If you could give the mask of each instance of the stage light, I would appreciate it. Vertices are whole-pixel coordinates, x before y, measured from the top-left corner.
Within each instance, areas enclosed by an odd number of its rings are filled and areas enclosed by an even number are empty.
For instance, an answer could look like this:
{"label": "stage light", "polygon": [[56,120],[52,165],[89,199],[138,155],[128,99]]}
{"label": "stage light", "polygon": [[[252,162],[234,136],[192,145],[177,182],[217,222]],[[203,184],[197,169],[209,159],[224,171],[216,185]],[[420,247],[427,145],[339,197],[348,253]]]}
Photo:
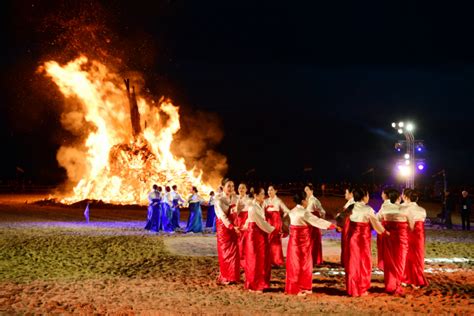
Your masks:
{"label": "stage light", "polygon": [[399,165],[398,167],[399,173],[401,176],[406,177],[410,175],[410,168],[406,166]]}
{"label": "stage light", "polygon": [[406,130],[410,132],[412,132],[414,129],[414,125],[412,123],[408,123],[406,127]]}
{"label": "stage light", "polygon": [[419,160],[421,161],[418,161],[416,165],[418,170],[421,171],[423,171],[425,167],[425,165],[424,160]]}
{"label": "stage light", "polygon": [[399,122],[398,125],[398,127],[403,128],[404,126],[404,122]]}
{"label": "stage light", "polygon": [[401,134],[403,134],[403,130],[402,129],[398,129],[398,133]]}
{"label": "stage light", "polygon": [[405,159],[409,159],[410,157],[410,156],[407,152],[404,156]]}
{"label": "stage light", "polygon": [[422,151],[422,147],[417,147],[417,151],[420,152]]}
{"label": "stage light", "polygon": [[394,128],[396,128],[396,123],[394,122],[390,125]]}

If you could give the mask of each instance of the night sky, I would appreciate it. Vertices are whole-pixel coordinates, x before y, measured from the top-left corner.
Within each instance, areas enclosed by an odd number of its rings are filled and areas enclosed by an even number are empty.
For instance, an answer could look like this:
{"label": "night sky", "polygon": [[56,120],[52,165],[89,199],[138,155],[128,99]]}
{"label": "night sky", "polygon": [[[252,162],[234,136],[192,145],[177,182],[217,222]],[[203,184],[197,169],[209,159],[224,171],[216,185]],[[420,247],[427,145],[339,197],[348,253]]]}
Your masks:
{"label": "night sky", "polygon": [[258,5],[251,1],[156,1],[155,5],[137,1],[89,2],[81,5],[47,1],[13,1],[1,3],[2,39],[4,46],[1,59],[0,132],[2,148],[1,179],[14,179],[17,165],[36,183],[56,184],[64,179],[64,171],[58,167],[54,156],[62,140],[59,113],[35,73],[40,61],[62,48],[54,39],[60,31],[49,32],[46,21],[53,16],[73,17],[75,11],[90,12],[92,21],[101,15],[119,43],[129,43],[127,54],[132,54],[130,68],[143,72],[152,93],[170,97],[186,111],[203,111],[215,113],[220,117],[225,135],[217,150],[228,157],[230,177],[244,178],[247,171],[255,169],[253,177],[266,180],[280,181],[304,178],[303,168],[312,167],[313,171],[308,177],[317,182],[333,182],[345,179],[352,181],[369,181],[361,174],[370,168],[375,168],[377,181],[389,180],[396,155],[393,144],[399,137],[390,125],[392,121],[410,120],[416,124],[415,137],[425,141],[427,167],[421,179],[424,183],[433,182],[431,175],[445,168],[451,184],[474,184],[474,23],[469,5],[410,1],[404,3],[380,1],[363,3],[331,1],[332,5],[300,4],[288,1],[266,1]]}

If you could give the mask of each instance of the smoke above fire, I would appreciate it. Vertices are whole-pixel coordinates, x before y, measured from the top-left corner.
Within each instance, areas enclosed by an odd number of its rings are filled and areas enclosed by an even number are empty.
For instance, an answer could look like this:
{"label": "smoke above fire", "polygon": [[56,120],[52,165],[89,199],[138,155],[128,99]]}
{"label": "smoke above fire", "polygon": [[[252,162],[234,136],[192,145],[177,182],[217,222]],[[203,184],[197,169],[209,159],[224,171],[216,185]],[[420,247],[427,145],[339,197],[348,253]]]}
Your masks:
{"label": "smoke above fire", "polygon": [[[173,89],[173,83],[166,79],[168,75],[151,69],[167,69],[162,66],[172,59],[173,52],[155,38],[134,27],[133,20],[127,13],[103,7],[99,2],[79,2],[55,5],[47,10],[51,12],[37,27],[39,37],[43,39],[42,58],[37,74],[39,97],[49,101],[50,109],[59,110],[58,118],[63,128],[54,139],[61,142],[56,157],[59,164],[67,172],[67,181],[57,195],[63,203],[72,203],[87,199],[101,200],[108,203],[129,204],[147,204],[147,194],[154,183],[163,186],[176,184],[182,194],[187,195],[193,185],[205,196],[216,187],[227,169],[227,158],[214,150],[223,137],[219,118],[215,115],[175,105],[169,97],[180,97],[181,93]],[[129,79],[128,88],[123,79]]]}

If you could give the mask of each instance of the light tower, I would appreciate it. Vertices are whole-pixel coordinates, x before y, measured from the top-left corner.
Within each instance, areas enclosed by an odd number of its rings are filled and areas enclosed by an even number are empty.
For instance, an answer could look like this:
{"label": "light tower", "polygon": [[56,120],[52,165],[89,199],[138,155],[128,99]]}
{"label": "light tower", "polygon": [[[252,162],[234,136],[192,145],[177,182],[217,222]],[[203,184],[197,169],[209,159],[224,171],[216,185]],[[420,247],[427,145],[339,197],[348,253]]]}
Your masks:
{"label": "light tower", "polygon": [[[397,123],[393,122],[392,127],[397,130],[398,134],[403,134],[405,137],[405,141],[402,140],[397,142],[395,145],[396,150],[400,152],[402,147],[406,147],[406,149],[403,162],[398,165],[398,170],[403,177],[405,177],[406,183],[406,188],[414,189],[415,176],[416,172],[424,169],[424,160],[420,159],[416,160],[415,157],[415,153],[423,150],[423,140],[415,140],[413,133],[415,126],[411,123],[406,123],[401,121]],[[406,144],[406,146],[402,145]]]}

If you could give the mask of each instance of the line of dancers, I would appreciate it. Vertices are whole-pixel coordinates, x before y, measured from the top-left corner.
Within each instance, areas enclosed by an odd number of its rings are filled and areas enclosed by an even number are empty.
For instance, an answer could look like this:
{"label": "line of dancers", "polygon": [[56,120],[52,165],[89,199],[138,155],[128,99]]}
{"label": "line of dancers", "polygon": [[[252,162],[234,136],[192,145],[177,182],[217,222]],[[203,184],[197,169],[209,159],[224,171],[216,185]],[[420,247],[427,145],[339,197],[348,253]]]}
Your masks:
{"label": "line of dancers", "polygon": [[[275,188],[270,186],[268,190],[269,199],[265,199],[265,189],[257,188],[250,199],[246,194],[246,186],[240,183],[237,194],[234,194],[234,182],[226,178],[223,182],[223,192],[217,195],[215,201],[218,258],[220,271],[218,282],[224,285],[240,282],[240,270],[244,269],[245,277],[244,287],[250,291],[261,292],[270,288],[271,271],[272,267],[284,265],[281,238],[289,231],[289,237],[286,261],[286,279],[285,292],[290,294],[304,295],[312,293],[312,275],[313,265],[322,263],[321,229],[336,229],[335,225],[324,219],[325,212],[321,204],[313,194],[313,189],[311,185],[306,186],[304,192],[298,193],[292,198],[297,206],[290,211],[277,196]],[[385,291],[394,294],[403,294],[402,285],[411,285],[415,287],[428,285],[424,272],[424,221],[426,217],[426,211],[416,204],[420,195],[415,191],[405,190],[402,196],[404,203],[400,205],[401,198],[399,193],[392,189],[385,190],[382,195],[384,203],[377,215],[368,204],[369,198],[368,192],[361,188],[345,190],[347,202],[343,210],[337,217],[338,229],[341,233],[341,263],[345,270],[347,293],[351,296],[365,296],[370,286],[372,268],[371,249],[371,227],[378,233],[378,265],[384,272]]]}
{"label": "line of dancers", "polygon": [[187,203],[189,207],[189,215],[186,227],[183,229],[187,233],[198,233],[203,231],[202,210],[200,205],[208,205],[208,210],[205,226],[215,232],[214,194],[214,192],[210,192],[210,197],[209,201],[205,201],[198,193],[197,187],[192,187],[191,193],[186,202],[177,191],[177,185],[170,187],[166,185],[164,193],[161,187],[155,184],[152,191],[148,195],[149,202],[147,220],[145,229],[155,232],[160,232],[173,233],[182,230],[180,226],[180,208]]}

